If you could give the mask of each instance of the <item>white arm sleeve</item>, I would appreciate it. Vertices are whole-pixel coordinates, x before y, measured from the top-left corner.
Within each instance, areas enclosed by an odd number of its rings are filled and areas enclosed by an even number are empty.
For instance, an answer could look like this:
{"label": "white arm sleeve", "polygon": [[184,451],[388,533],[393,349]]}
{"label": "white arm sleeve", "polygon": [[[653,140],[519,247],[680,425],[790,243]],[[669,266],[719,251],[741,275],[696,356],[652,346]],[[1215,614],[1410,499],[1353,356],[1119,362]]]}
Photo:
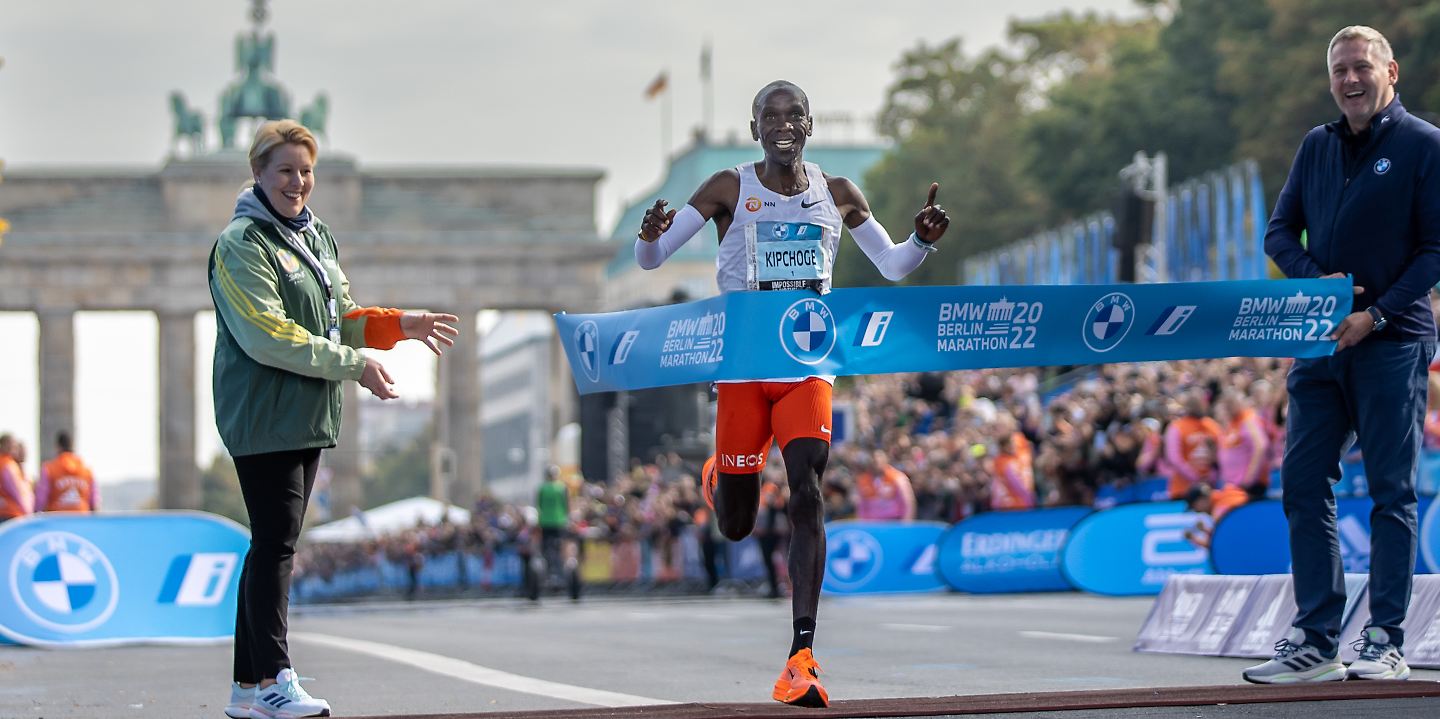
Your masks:
{"label": "white arm sleeve", "polygon": [[695,235],[706,224],[706,219],[692,206],[687,204],[676,214],[669,229],[653,242],[647,242],[637,237],[634,249],[637,264],[643,269],[649,270],[658,267],[676,251]]}
{"label": "white arm sleeve", "polygon": [[873,216],[860,225],[849,229],[857,244],[887,280],[897,281],[903,278],[919,266],[927,255],[935,250],[931,247],[920,242],[913,233],[908,240],[897,244],[893,243],[887,232]]}

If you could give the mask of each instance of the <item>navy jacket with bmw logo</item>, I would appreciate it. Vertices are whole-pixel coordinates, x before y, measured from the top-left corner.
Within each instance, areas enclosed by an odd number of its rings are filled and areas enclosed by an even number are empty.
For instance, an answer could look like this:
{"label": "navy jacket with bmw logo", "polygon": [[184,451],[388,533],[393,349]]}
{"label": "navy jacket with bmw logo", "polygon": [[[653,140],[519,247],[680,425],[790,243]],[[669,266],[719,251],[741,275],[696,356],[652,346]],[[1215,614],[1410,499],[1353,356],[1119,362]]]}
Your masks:
{"label": "navy jacket with bmw logo", "polygon": [[[1303,140],[1269,222],[1265,238],[1265,251],[1288,278],[1313,278],[1336,272],[1351,274],[1364,292],[1353,299],[1356,312],[1375,304],[1389,320],[1388,326],[1372,338],[1398,340],[1433,338],[1437,335],[1427,293],[1440,281],[1440,129],[1406,111],[1398,96],[1372,120],[1369,140],[1347,160],[1344,119],[1313,128]],[[1302,230],[1307,234],[1307,245],[1300,244]]]}

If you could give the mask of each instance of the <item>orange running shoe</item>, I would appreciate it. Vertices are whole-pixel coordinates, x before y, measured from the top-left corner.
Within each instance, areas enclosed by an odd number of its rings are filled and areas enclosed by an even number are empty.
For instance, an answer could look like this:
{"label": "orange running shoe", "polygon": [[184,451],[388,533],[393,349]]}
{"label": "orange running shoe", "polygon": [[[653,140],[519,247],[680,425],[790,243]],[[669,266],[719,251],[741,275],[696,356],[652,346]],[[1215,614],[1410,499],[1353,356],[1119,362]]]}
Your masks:
{"label": "orange running shoe", "polygon": [[715,470],[716,460],[715,455],[711,455],[705,462],[702,468],[701,488],[704,500],[709,508],[713,511],[715,507],[714,500],[714,496],[715,488],[718,476]]}
{"label": "orange running shoe", "polygon": [[773,698],[780,702],[796,706],[815,708],[826,708],[829,703],[828,694],[821,684],[818,678],[820,671],[810,648],[801,650],[789,658],[785,668],[774,685]]}

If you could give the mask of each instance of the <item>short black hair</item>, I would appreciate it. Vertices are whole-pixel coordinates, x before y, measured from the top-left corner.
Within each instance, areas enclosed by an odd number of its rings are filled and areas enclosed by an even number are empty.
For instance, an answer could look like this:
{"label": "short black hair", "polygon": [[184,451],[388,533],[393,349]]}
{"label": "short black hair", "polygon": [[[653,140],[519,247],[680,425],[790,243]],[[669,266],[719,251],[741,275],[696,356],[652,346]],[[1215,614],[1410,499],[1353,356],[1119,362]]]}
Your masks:
{"label": "short black hair", "polygon": [[62,430],[56,434],[56,444],[59,451],[64,452],[68,452],[73,451],[73,443],[71,434],[68,431]]}
{"label": "short black hair", "polygon": [[758,118],[760,108],[765,98],[772,92],[778,90],[785,90],[791,92],[797,96],[804,106],[808,115],[810,111],[808,97],[804,91],[792,82],[785,80],[776,80],[762,87],[756,94],[752,103],[752,119]]}

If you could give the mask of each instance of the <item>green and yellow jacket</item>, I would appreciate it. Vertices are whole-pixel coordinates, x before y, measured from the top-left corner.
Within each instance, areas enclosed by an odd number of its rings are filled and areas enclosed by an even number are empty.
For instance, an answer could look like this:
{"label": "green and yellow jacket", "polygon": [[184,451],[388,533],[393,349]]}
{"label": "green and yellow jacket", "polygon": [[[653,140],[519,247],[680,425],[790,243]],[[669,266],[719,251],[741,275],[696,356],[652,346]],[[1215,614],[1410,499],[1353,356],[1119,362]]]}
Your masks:
{"label": "green and yellow jacket", "polygon": [[[360,307],[350,299],[349,283],[338,262],[337,245],[327,226],[316,218],[297,233],[273,217],[249,188],[238,197],[233,219],[217,240],[209,258],[209,285],[217,313],[213,387],[216,421],[222,440],[232,456],[335,446],[339,434],[341,413],[341,381],[360,379],[366,363],[358,347],[390,348],[403,336],[399,328],[400,310]],[[319,274],[324,271],[330,290]]]}

